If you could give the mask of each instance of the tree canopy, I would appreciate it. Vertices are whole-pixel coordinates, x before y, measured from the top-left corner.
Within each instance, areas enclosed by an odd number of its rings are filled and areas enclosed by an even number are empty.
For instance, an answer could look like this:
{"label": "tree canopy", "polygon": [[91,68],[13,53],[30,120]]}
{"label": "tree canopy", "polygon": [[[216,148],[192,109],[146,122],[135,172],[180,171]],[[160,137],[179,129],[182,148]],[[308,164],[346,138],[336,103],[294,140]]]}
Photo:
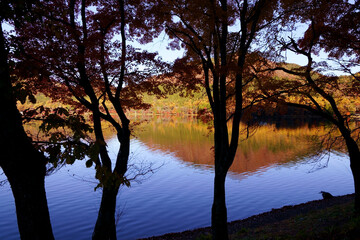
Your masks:
{"label": "tree canopy", "polygon": [[[193,92],[202,88],[211,109],[202,109],[213,123],[214,135],[214,161],[215,165],[214,198],[212,209],[212,228],[215,239],[228,239],[225,193],[225,181],[229,168],[233,163],[239,142],[240,122],[249,120],[253,115],[270,106],[290,106],[303,109],[327,119],[337,127],[345,141],[350,156],[355,185],[356,199],[356,209],[360,210],[360,153],[357,142],[358,129],[352,123],[358,115],[357,103],[359,98],[359,75],[353,72],[353,67],[359,67],[360,12],[359,1],[311,0],[304,1],[282,0],[232,0],[206,1],[168,0],[164,1],[116,0],[112,1],[96,0],[71,0],[29,1],[2,1],[0,5],[1,22],[8,22],[14,29],[12,34],[2,34],[1,60],[6,68],[0,70],[7,82],[7,89],[11,89],[11,101],[5,101],[12,109],[19,125],[32,121],[41,121],[39,128],[44,134],[44,139],[33,139],[34,146],[47,156],[42,164],[51,161],[56,168],[58,163],[72,163],[78,159],[86,159],[86,167],[95,166],[99,187],[103,188],[102,202],[92,239],[116,239],[114,212],[118,190],[121,185],[130,185],[126,175],[128,167],[132,126],[127,114],[129,110],[149,109],[150,105],[144,101],[144,93],[161,97],[178,89],[184,97],[193,97]],[[169,49],[185,49],[185,55],[173,63],[171,74],[168,67],[157,54],[136,48],[131,43],[136,41],[142,44],[149,43],[164,31],[170,38]],[[22,109],[21,115],[15,108],[14,101],[35,103],[38,92],[62,104],[53,108],[41,105],[30,109]],[[111,125],[120,144],[116,158],[111,160],[104,135],[104,123]],[[292,52],[307,59],[304,66],[284,63],[283,51]],[[342,78],[332,73],[335,69],[351,75]],[[305,29],[298,38],[294,37],[299,25]],[[315,55],[326,54],[325,61],[317,61]]]}

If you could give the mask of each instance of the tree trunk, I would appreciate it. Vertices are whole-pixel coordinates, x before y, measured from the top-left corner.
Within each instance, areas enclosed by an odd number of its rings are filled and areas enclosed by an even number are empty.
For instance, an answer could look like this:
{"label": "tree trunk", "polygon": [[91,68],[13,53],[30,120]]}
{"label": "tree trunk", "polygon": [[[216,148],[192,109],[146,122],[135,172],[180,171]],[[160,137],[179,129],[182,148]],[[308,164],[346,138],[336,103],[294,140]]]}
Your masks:
{"label": "tree trunk", "polygon": [[118,138],[120,143],[120,148],[118,153],[116,162],[114,172],[109,172],[116,181],[112,182],[102,183],[104,184],[101,203],[96,224],[94,230],[92,238],[94,240],[113,240],[117,239],[116,234],[115,214],[116,208],[116,200],[120,185],[122,184],[122,182],[118,182],[118,178],[124,176],[127,170],[127,166],[128,162],[130,145],[130,132],[128,128],[124,126],[122,137],[118,134]]}
{"label": "tree trunk", "polygon": [[[10,183],[15,201],[18,225],[20,236],[22,240],[49,240],[54,239],[51,226],[44,183],[45,171],[45,167],[37,166],[29,166],[21,161],[12,160],[14,164],[4,164],[3,169]],[[30,162],[38,161],[42,157],[34,158],[22,156],[22,160]],[[17,151],[24,151],[24,149],[20,149]],[[22,143],[16,143],[20,145]],[[26,152],[30,155],[28,151]]]}
{"label": "tree trunk", "polygon": [[9,180],[15,200],[16,210],[20,235],[22,240],[26,239],[33,240],[50,240],[54,239],[51,226],[44,184],[44,180],[46,171],[46,161],[43,155],[36,150],[27,136],[22,125],[21,116],[17,109],[15,99],[13,95],[7,59],[7,55],[2,28],[0,24],[0,110],[0,166]]}
{"label": "tree trunk", "polygon": [[357,144],[354,139],[349,136],[344,136],[349,154],[350,161],[350,165],[352,172],[354,181],[355,193],[355,210],[356,214],[360,214],[360,153],[359,148]]}
{"label": "tree trunk", "polygon": [[228,240],[227,217],[227,211],[225,197],[225,185],[226,173],[215,173],[214,186],[214,196],[212,208],[212,227],[213,239],[218,240]]}
{"label": "tree trunk", "polygon": [[115,186],[113,187],[104,187],[103,189],[102,198],[99,211],[97,220],[92,237],[93,240],[117,240],[116,233],[115,217],[116,203],[116,199],[119,188],[119,186]]}
{"label": "tree trunk", "polygon": [[[360,167],[358,161],[359,161],[360,153],[358,157],[356,160],[350,159],[350,164],[353,175],[354,180],[355,194],[355,210],[356,214],[360,215]],[[356,163],[354,163],[354,161],[358,162]]]}

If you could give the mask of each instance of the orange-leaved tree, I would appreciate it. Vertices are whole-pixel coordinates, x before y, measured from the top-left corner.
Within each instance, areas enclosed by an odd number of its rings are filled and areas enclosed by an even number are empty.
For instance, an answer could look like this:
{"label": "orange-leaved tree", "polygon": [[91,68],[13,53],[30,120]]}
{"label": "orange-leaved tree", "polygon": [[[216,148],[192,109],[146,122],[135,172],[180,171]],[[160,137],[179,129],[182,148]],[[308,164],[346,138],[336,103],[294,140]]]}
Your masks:
{"label": "orange-leaved tree", "polygon": [[[126,115],[126,111],[131,108],[140,109],[150,107],[142,101],[141,93],[145,92],[162,94],[158,87],[160,81],[153,79],[165,65],[157,58],[157,54],[139,50],[128,44],[128,40],[137,40],[145,44],[161,32],[161,25],[155,24],[157,20],[148,10],[151,5],[151,1],[126,1],[122,0],[112,1],[98,1],[72,0],[68,1],[54,0],[52,1],[41,1],[35,13],[40,16],[38,21],[24,25],[19,32],[18,39],[21,51],[21,60],[24,66],[31,66],[37,69],[39,78],[47,83],[44,93],[52,98],[68,102],[75,98],[79,104],[90,112],[94,131],[95,140],[91,145],[90,158],[87,162],[87,166],[95,165],[96,177],[99,181],[99,187],[102,187],[102,198],[97,220],[93,234],[93,239],[116,239],[115,212],[117,194],[121,185],[130,185],[129,180],[126,176],[130,151],[130,138],[131,130],[130,121]],[[109,122],[114,129],[120,145],[115,159],[111,159],[103,132],[104,127],[103,121]]]}
{"label": "orange-leaved tree", "polygon": [[[297,39],[292,37],[284,38],[286,34],[282,32],[278,39],[280,50],[291,51],[306,60],[305,66],[297,66],[280,63],[269,66],[270,71],[282,71],[287,74],[287,78],[270,78],[266,74],[259,85],[264,95],[280,104],[305,109],[312,113],[320,116],[332,123],[338,130],[347,147],[355,188],[355,211],[360,213],[360,154],[358,141],[358,129],[355,124],[358,105],[356,104],[360,96],[359,80],[356,75],[348,76],[338,76],[333,73],[334,70],[341,70],[345,73],[349,73],[350,67],[356,65],[356,61],[349,61],[352,57],[359,58],[358,40],[354,39],[351,33],[359,34],[346,19],[359,19],[358,7],[347,1],[334,1],[311,0],[301,2],[298,11],[291,13],[295,20],[295,24],[302,24],[307,27],[302,36]],[[328,52],[320,57],[316,57],[322,52]],[[289,35],[295,32],[293,28]],[[340,68],[334,61],[340,64]]]}
{"label": "orange-leaved tree", "polygon": [[[189,66],[193,65],[197,73],[202,72],[203,80],[199,82],[197,78],[192,77],[193,83],[200,83],[205,89],[211,110],[211,114],[213,118],[214,134],[215,171],[214,188],[214,195],[212,209],[212,229],[214,239],[228,239],[227,220],[227,213],[225,197],[225,181],[227,173],[234,160],[239,140],[239,126],[245,109],[254,104],[255,95],[249,103],[244,95],[249,92],[251,83],[254,77],[249,64],[250,60],[249,56],[253,51],[253,43],[257,36],[275,20],[274,11],[278,5],[278,1],[259,0],[255,1],[230,1],[226,0],[212,1],[188,1],[184,0],[176,1],[169,0],[160,2],[154,11],[158,13],[160,17],[164,19],[166,31],[172,40],[169,47],[176,48],[184,47],[186,51],[186,57],[176,62],[177,68],[176,72],[183,80],[187,77]],[[230,128],[228,124],[230,120],[232,124]],[[189,80],[185,82],[191,86]]]}

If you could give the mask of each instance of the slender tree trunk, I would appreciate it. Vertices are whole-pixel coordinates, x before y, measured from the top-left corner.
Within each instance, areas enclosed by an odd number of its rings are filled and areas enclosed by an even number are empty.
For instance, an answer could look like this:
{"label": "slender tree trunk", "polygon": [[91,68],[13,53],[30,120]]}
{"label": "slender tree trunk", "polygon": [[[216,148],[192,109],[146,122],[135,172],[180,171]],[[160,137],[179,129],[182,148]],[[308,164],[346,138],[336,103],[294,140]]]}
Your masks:
{"label": "slender tree trunk", "polygon": [[116,231],[115,216],[117,195],[119,190],[120,184],[117,180],[117,178],[122,176],[126,173],[129,155],[130,141],[130,132],[128,128],[125,128],[123,132],[123,138],[119,137],[120,147],[117,158],[114,171],[113,173],[108,173],[113,175],[115,182],[108,183],[104,183],[103,193],[97,220],[94,230],[92,238],[94,240],[117,240]]}
{"label": "slender tree trunk", "polygon": [[116,233],[115,217],[116,203],[116,199],[119,188],[119,186],[115,187],[104,187],[103,190],[101,203],[96,224],[94,230],[92,238],[94,240],[117,240]]}
{"label": "slender tree trunk", "polygon": [[228,238],[227,219],[227,211],[225,197],[225,185],[226,173],[221,172],[221,173],[217,172],[216,174],[215,172],[214,185],[214,196],[212,208],[212,227],[213,239],[218,240],[227,240]]}
{"label": "slender tree trunk", "polygon": [[7,55],[2,28],[0,24],[1,35],[0,33],[0,129],[0,166],[9,180],[15,200],[17,218],[20,235],[22,240],[28,239],[31,240],[50,240],[54,239],[51,226],[44,184],[46,170],[45,166],[46,162],[44,156],[33,147],[23,128],[20,114],[17,109],[15,100],[13,94],[7,60]]}

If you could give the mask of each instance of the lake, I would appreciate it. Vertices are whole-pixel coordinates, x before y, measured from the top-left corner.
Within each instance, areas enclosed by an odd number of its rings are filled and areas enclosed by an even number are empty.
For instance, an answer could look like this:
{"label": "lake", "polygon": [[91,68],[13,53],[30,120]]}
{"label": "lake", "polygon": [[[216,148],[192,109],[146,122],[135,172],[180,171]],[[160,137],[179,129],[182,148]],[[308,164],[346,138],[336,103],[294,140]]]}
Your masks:
{"label": "lake", "polygon": [[[131,140],[131,162],[130,177],[138,173],[139,168],[146,172],[150,166],[153,171],[133,181],[130,188],[122,187],[118,196],[117,213],[117,229],[118,239],[128,240],[187,230],[210,225],[214,169],[212,163],[212,135],[207,126],[194,120],[184,119],[156,119],[139,125],[136,129],[136,137]],[[242,135],[237,156],[226,180],[226,195],[229,221],[241,219],[287,205],[297,204],[321,198],[320,191],[327,191],[335,195],[353,194],[353,182],[348,157],[340,150],[333,150],[329,153],[320,157],[315,154],[318,150],[316,143],[311,141],[316,136],[322,136],[327,130],[326,125],[305,123],[288,126],[280,124],[265,124],[250,132],[248,140],[245,131]],[[46,188],[54,235],[57,240],[76,239],[90,239],[96,219],[101,196],[101,190],[93,191],[97,184],[94,178],[94,169],[85,167],[85,161],[77,161],[73,165],[64,167],[46,178]],[[0,239],[8,240],[19,239],[13,199],[9,185],[0,186]],[[110,152],[115,155],[118,144],[110,129],[107,135]],[[0,174],[0,181],[4,176]]]}

